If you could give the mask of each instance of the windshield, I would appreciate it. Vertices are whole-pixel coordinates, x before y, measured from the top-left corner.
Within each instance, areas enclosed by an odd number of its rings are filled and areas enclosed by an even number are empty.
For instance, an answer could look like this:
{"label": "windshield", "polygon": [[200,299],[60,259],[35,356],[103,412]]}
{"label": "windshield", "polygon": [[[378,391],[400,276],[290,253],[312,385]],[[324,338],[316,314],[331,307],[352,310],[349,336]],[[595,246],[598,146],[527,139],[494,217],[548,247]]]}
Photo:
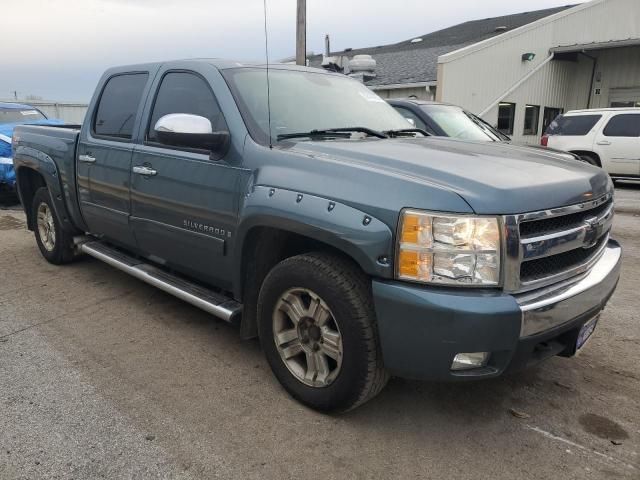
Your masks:
{"label": "windshield", "polygon": [[[411,124],[382,99],[362,84],[347,77],[317,72],[287,70],[274,68],[269,70],[269,101],[271,109],[271,137],[275,141],[279,135],[337,128],[362,127],[378,131],[382,131],[413,128]],[[267,96],[266,70],[261,68],[239,68],[222,71],[232,91],[253,138],[262,143],[268,143],[269,118]]]}
{"label": "windshield", "polygon": [[426,105],[422,107],[425,112],[442,131],[443,134],[449,137],[467,140],[478,141],[500,141],[507,140],[482,120],[456,106],[450,105]]}
{"label": "windshield", "polygon": [[35,109],[26,109],[4,108],[0,108],[0,124],[18,123],[22,123],[43,120],[47,119],[42,113]]}

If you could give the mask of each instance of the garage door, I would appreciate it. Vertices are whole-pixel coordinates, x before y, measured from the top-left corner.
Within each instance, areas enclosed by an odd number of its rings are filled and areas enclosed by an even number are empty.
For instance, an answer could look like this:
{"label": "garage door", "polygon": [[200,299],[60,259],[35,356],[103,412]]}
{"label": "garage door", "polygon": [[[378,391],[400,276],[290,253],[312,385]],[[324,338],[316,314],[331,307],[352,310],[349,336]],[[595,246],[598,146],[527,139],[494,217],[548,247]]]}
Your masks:
{"label": "garage door", "polygon": [[629,88],[611,89],[609,99],[609,106],[614,108],[625,107],[640,107],[640,87],[636,88]]}

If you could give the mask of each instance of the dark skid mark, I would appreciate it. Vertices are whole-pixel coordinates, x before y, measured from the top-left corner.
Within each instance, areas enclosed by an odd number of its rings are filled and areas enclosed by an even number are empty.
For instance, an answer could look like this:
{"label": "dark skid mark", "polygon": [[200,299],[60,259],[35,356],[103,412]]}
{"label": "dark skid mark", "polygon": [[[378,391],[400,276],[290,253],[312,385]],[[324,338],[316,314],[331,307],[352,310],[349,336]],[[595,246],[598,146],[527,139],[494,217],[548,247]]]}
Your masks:
{"label": "dark skid mark", "polygon": [[14,230],[21,229],[25,228],[25,223],[20,220],[8,215],[0,217],[0,230]]}
{"label": "dark skid mark", "polygon": [[615,439],[617,440],[629,438],[629,434],[617,423],[605,417],[595,414],[590,413],[582,415],[579,419],[579,421],[585,431],[607,440]]}

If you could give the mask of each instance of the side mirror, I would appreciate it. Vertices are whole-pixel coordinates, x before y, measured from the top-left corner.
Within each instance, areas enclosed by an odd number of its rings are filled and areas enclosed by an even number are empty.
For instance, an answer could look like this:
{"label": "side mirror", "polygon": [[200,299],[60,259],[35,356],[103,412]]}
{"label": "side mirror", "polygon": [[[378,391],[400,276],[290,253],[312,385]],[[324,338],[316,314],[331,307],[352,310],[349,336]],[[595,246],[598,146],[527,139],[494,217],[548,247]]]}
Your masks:
{"label": "side mirror", "polygon": [[221,153],[225,152],[230,140],[230,133],[225,131],[219,132],[213,132],[210,120],[204,117],[196,115],[180,113],[173,113],[161,117],[156,123],[154,127],[159,142],[165,145],[179,147],[206,150],[212,153]]}
{"label": "side mirror", "polygon": [[405,117],[405,118],[408,122],[409,123],[414,127],[416,126],[416,123],[414,119],[413,118]]}

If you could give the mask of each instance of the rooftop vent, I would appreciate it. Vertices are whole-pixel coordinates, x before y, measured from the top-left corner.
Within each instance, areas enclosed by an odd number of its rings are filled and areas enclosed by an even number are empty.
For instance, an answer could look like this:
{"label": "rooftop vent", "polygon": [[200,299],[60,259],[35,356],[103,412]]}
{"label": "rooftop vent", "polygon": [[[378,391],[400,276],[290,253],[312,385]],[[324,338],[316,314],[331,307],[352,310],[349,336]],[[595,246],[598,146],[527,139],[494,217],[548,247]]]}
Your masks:
{"label": "rooftop vent", "polygon": [[375,71],[376,67],[376,62],[371,55],[356,55],[348,62],[349,70],[349,76],[357,79],[363,82],[370,80],[376,77]]}

